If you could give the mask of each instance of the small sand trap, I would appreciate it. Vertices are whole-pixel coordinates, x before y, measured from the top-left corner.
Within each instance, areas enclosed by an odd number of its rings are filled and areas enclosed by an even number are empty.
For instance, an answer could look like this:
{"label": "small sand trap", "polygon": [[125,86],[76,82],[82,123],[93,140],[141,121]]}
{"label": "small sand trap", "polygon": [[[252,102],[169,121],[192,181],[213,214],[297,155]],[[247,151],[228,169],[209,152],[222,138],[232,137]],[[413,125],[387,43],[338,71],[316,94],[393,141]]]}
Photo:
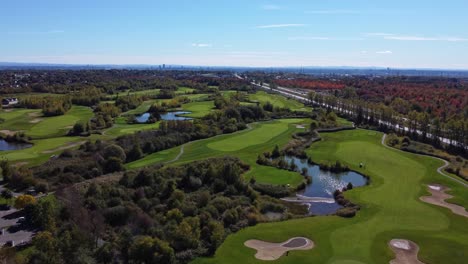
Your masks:
{"label": "small sand trap", "polygon": [[432,185],[428,185],[428,189],[432,196],[426,196],[420,197],[421,200],[425,202],[450,209],[454,214],[460,215],[468,218],[468,214],[467,210],[463,207],[455,204],[448,203],[444,200],[454,197],[453,196],[446,193],[445,192],[451,189],[448,188],[440,185],[434,184],[430,184]]}
{"label": "small sand trap", "polygon": [[309,239],[302,237],[296,237],[290,239],[285,242],[279,243],[272,243],[259,240],[249,240],[244,243],[244,245],[250,248],[257,250],[257,252],[255,255],[256,258],[262,260],[275,260],[279,258],[287,252],[293,250],[311,250],[314,246],[314,242]]}
{"label": "small sand trap", "polygon": [[390,264],[424,264],[423,262],[419,261],[417,256],[418,254],[419,248],[417,244],[411,241],[402,239],[392,239],[389,243],[389,245],[392,250],[395,254],[396,258],[390,261]]}
{"label": "small sand trap", "polygon": [[303,125],[296,125],[296,128],[301,129],[305,129],[305,126]]}
{"label": "small sand trap", "polygon": [[8,136],[13,136],[15,135],[17,131],[7,130],[0,130],[0,134],[1,133]]}
{"label": "small sand trap", "polygon": [[429,188],[433,190],[440,191],[441,189],[441,187],[439,186],[432,185],[428,185]]}

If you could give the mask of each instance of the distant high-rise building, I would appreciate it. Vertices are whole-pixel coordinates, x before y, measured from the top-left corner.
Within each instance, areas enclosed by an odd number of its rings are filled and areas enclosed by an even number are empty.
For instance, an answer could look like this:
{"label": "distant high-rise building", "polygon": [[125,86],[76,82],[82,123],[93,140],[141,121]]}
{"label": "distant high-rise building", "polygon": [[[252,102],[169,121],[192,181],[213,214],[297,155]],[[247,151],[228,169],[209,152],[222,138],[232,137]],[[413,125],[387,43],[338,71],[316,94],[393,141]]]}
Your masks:
{"label": "distant high-rise building", "polygon": [[162,67],[164,70],[166,65],[164,64],[163,64]]}

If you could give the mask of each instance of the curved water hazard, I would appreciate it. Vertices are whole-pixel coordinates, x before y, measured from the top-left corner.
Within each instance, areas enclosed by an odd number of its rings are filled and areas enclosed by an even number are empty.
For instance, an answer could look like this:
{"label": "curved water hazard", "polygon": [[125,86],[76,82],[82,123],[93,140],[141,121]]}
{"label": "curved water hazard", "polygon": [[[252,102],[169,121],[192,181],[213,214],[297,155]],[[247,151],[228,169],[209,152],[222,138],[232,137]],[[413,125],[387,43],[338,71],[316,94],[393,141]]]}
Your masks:
{"label": "curved water hazard", "polygon": [[305,189],[301,191],[293,198],[288,198],[282,199],[286,201],[303,203],[308,205],[310,214],[321,215],[325,215],[334,213],[339,209],[343,207],[335,202],[333,195],[335,190],[341,190],[350,183],[355,187],[363,186],[367,184],[367,178],[361,174],[351,171],[336,173],[323,170],[317,165],[310,164],[305,160],[290,156],[286,156],[285,159],[289,164],[292,160],[297,167],[299,172],[306,168],[306,176],[311,178],[311,183],[307,185]]}
{"label": "curved water hazard", "polygon": [[[182,111],[176,111],[172,112],[168,112],[163,114],[160,114],[161,118],[161,120],[174,120],[179,121],[188,120],[192,120],[193,118],[181,116],[182,115],[189,114],[192,112]],[[135,119],[137,122],[138,123],[146,123],[149,119],[151,116],[151,114],[147,112],[135,117]]]}
{"label": "curved water hazard", "polygon": [[33,146],[33,145],[28,143],[12,142],[8,142],[3,139],[0,139],[0,151],[4,151],[19,150],[29,148]]}

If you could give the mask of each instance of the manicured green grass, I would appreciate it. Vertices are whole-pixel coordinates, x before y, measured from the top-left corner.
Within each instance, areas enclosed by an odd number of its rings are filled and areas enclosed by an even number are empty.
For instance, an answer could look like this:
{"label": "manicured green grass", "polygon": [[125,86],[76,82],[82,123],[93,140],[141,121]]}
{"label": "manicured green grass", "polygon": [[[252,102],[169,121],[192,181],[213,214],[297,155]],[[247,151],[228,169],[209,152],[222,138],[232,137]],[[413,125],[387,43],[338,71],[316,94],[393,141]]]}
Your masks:
{"label": "manicured green grass", "polygon": [[258,91],[257,93],[249,95],[249,99],[252,101],[256,101],[263,105],[267,102],[270,102],[273,106],[277,107],[286,108],[290,108],[291,110],[304,111],[310,111],[311,109],[310,107],[306,107],[301,103],[293,99],[289,99],[283,96],[276,94],[270,94],[266,92],[262,91]]}
{"label": "manicured green grass", "polygon": [[[197,160],[228,155],[235,156],[239,158],[251,166],[251,168],[244,176],[246,180],[254,177],[257,182],[273,184],[289,184],[295,186],[302,182],[303,178],[299,173],[276,169],[276,168],[258,165],[256,161],[258,155],[267,151],[272,151],[275,145],[283,146],[290,140],[293,133],[299,131],[294,124],[308,122],[302,119],[285,119],[269,122],[252,124],[252,129],[231,134],[217,136],[217,137],[191,142],[184,145],[184,153],[175,164],[181,164]],[[166,162],[175,158],[180,151],[181,146],[153,154],[134,162],[127,164],[127,168],[137,168],[161,162]],[[217,142],[229,142],[229,149],[220,150],[224,143]],[[235,142],[239,143],[241,148],[235,146]],[[211,148],[214,144],[215,148]]]}
{"label": "manicured green grass", "polygon": [[138,131],[146,130],[155,129],[159,128],[160,122],[158,122],[151,124],[128,124],[125,117],[120,117],[116,118],[115,123],[112,127],[104,131],[104,135],[108,136],[117,137],[123,135],[132,134]]}
{"label": "manicured green grass", "polygon": [[[465,188],[436,173],[436,168],[442,165],[441,161],[428,157],[423,157],[386,148],[379,143],[383,134],[365,130],[353,130],[322,134],[324,140],[314,144],[307,152],[316,162],[332,162],[339,160],[354,169],[371,177],[371,182],[369,186],[354,189],[346,193],[346,197],[361,205],[362,209],[354,218],[348,219],[331,216],[312,217],[282,222],[263,224],[248,228],[229,236],[216,253],[214,258],[199,258],[193,263],[264,263],[254,258],[255,251],[244,246],[244,242],[249,239],[260,239],[275,242],[284,241],[293,236],[307,236],[315,242],[316,247],[308,251],[291,251],[288,257],[284,256],[273,263],[388,263],[394,257],[387,244],[390,239],[395,238],[410,239],[420,246],[419,259],[425,263],[464,263],[468,257],[468,220],[464,217],[452,214],[448,209],[420,202],[419,197],[428,193],[425,186],[429,183],[438,183],[452,188],[452,194],[463,200],[465,208],[468,204],[468,193]],[[360,161],[365,163],[365,169],[358,168]]]}
{"label": "manicured green grass", "polygon": [[57,149],[59,148],[75,142],[86,140],[86,138],[74,137],[58,137],[46,139],[34,140],[32,142],[34,145],[30,148],[20,150],[10,151],[0,151],[0,158],[5,158],[13,162],[26,162],[30,165],[37,165],[49,159],[51,155],[57,154],[64,150]]}
{"label": "manicured green grass", "polygon": [[66,135],[68,131],[72,128],[75,123],[80,122],[86,122],[92,117],[93,113],[89,107],[79,106],[72,106],[72,108],[64,115],[52,117],[44,117],[42,121],[39,122],[30,129],[26,134],[34,138],[49,138],[53,137]]}
{"label": "manicured green grass", "polygon": [[274,137],[282,133],[288,129],[288,123],[283,122],[279,124],[273,123],[265,124],[258,128],[241,134],[218,141],[207,144],[208,147],[214,150],[224,151],[228,152],[237,151],[247,147],[259,144],[262,144],[270,140]]}
{"label": "manicured green grass", "polygon": [[214,102],[212,101],[201,101],[197,102],[193,102],[186,104],[182,105],[182,110],[191,112],[190,114],[182,115],[184,116],[196,118],[200,118],[206,115],[211,111],[213,110],[214,106]]}
{"label": "manicured green grass", "polygon": [[0,124],[0,129],[6,129],[16,131],[24,131],[26,134],[34,139],[49,138],[63,136],[69,131],[76,122],[87,122],[93,115],[91,108],[82,106],[72,106],[72,108],[64,115],[52,117],[43,117],[41,110],[33,109],[13,109],[8,112],[4,110],[0,113],[0,117],[6,120]]}
{"label": "manicured green grass", "polygon": [[176,94],[181,94],[192,93],[195,89],[187,87],[178,87],[177,92],[176,90]]}
{"label": "manicured green grass", "polygon": [[143,167],[160,162],[166,162],[174,159],[180,152],[181,146],[180,146],[166,150],[154,153],[142,159],[126,164],[125,168],[132,169]]}
{"label": "manicured green grass", "polygon": [[17,131],[22,130],[28,130],[36,124],[30,122],[38,117],[42,116],[41,110],[37,109],[19,109],[13,108],[15,109],[6,109],[0,110],[0,118],[4,120],[0,125],[0,129],[4,129]]}

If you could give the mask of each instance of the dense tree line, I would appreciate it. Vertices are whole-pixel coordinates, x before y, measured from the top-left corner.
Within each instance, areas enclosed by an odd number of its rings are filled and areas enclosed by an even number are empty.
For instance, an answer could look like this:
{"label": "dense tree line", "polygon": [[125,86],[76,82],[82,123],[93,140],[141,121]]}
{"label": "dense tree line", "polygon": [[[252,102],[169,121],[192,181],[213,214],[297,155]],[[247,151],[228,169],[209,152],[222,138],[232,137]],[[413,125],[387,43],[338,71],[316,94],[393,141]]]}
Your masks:
{"label": "dense tree line", "polygon": [[265,220],[261,214],[271,212],[284,213],[288,211],[284,202],[259,195],[240,175],[250,168],[236,158],[225,157],[199,161],[176,167],[166,167],[156,166],[152,168],[127,172],[119,179],[109,181],[105,184],[90,183],[74,185],[56,191],[57,199],[42,199],[35,203],[28,203],[25,207],[27,225],[40,230],[33,240],[33,247],[24,260],[29,263],[112,263],[120,262],[129,263],[187,263],[196,257],[212,255],[228,234]]}
{"label": "dense tree line", "polygon": [[63,115],[71,108],[72,104],[71,100],[69,96],[45,96],[47,97],[39,96],[29,96],[27,97],[21,98],[19,106],[32,109],[42,109],[43,116],[54,116]]}

